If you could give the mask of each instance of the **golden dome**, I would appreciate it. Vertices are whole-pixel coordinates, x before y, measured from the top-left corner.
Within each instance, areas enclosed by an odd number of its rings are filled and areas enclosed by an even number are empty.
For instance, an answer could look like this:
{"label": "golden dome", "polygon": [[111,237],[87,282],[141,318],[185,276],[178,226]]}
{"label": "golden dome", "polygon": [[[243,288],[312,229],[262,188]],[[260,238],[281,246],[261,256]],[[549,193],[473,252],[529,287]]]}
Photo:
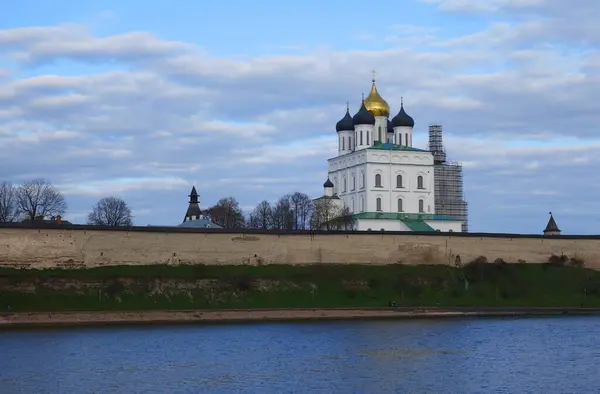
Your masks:
{"label": "golden dome", "polygon": [[368,110],[375,116],[380,116],[389,117],[390,112],[390,108],[388,104],[380,95],[377,90],[374,77],[372,83],[372,87],[370,92],[368,96],[365,100],[365,105]]}

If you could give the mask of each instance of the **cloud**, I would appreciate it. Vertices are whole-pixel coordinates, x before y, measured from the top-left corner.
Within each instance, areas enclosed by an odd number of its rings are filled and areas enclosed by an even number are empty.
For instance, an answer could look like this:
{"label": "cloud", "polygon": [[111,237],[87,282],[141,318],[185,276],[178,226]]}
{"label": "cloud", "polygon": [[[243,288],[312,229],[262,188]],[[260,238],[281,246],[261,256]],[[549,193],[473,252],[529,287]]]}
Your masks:
{"label": "cloud", "polygon": [[[336,154],[335,123],[344,115],[347,100],[353,113],[358,109],[361,92],[368,93],[372,69],[376,68],[379,90],[397,113],[401,97],[416,122],[415,138],[420,147],[426,146],[428,123],[442,122],[449,156],[465,164],[465,183],[473,230],[540,232],[549,210],[558,213],[559,224],[568,232],[595,232],[595,226],[581,222],[576,207],[587,210],[592,218],[599,219],[588,196],[600,187],[589,184],[600,157],[596,131],[600,116],[596,108],[595,88],[600,80],[600,52],[593,48],[599,37],[590,9],[600,11],[598,3],[589,1],[576,9],[557,1],[422,1],[467,21],[476,12],[486,23],[459,35],[446,28],[401,23],[380,31],[367,29],[354,36],[361,46],[351,50],[288,48],[288,54],[261,53],[242,57],[223,57],[209,52],[196,43],[171,40],[142,30],[99,36],[89,27],[76,24],[0,29],[0,51],[13,66],[0,72],[0,179],[19,180],[40,176],[50,178],[67,196],[73,216],[85,220],[85,213],[100,196],[120,195],[134,207],[137,224],[176,224],[181,220],[192,183],[201,192],[204,207],[229,194],[237,197],[244,207],[297,190],[317,196],[326,177],[327,159]],[[60,62],[71,62],[91,71],[71,73]],[[377,41],[383,48],[368,50],[369,41]]]}

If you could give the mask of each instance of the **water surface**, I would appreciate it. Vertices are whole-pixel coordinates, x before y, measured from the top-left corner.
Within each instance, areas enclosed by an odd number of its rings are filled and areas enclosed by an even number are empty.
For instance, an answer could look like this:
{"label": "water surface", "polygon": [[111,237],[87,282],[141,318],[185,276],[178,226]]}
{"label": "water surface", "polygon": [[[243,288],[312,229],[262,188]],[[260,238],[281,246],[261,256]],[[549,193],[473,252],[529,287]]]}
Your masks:
{"label": "water surface", "polygon": [[600,386],[600,347],[596,333],[600,323],[600,317],[558,317],[521,319],[462,319],[285,323],[202,326],[144,326],[15,331],[0,331],[0,393],[199,393],[203,392],[280,393],[569,393],[595,392]]}

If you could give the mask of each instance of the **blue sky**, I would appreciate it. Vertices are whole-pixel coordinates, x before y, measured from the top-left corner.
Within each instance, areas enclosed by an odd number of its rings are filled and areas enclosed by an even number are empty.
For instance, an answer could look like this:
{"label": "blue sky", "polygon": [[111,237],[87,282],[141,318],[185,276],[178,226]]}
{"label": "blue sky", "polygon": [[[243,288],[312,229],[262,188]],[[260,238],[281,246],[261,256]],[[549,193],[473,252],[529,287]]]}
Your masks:
{"label": "blue sky", "polygon": [[168,2],[138,1],[69,2],[24,0],[5,6],[0,21],[0,141],[1,179],[15,182],[43,175],[61,188],[69,204],[68,219],[82,223],[94,202],[107,194],[122,197],[133,207],[136,224],[177,224],[185,212],[188,192],[193,183],[201,195],[201,205],[206,208],[221,197],[234,195],[247,212],[263,199],[274,200],[287,192],[302,191],[318,197],[327,170],[326,160],[336,153],[335,123],[343,116],[347,99],[355,112],[362,92],[368,92],[372,68],[377,70],[378,88],[396,112],[402,95],[408,112],[415,118],[415,144],[425,147],[429,122],[442,122],[449,158],[464,162],[466,196],[470,206],[471,231],[540,233],[551,210],[565,233],[596,233],[600,220],[594,197],[600,190],[594,181],[600,143],[597,130],[600,119],[595,97],[600,75],[600,35],[593,16],[600,12],[600,3],[586,0],[576,9],[559,0],[417,0],[368,2],[344,1],[282,3],[273,1]]}

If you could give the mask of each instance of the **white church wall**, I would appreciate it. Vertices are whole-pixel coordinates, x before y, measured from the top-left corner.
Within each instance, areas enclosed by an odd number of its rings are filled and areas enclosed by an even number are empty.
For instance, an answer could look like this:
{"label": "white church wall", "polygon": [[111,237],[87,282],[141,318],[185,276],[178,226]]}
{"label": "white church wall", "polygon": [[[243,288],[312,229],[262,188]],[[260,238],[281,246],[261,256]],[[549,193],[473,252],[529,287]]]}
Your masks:
{"label": "white church wall", "polygon": [[375,123],[373,135],[374,135],[374,139],[372,140],[370,145],[373,146],[375,141],[387,142],[387,118],[383,116],[376,116],[375,119]]}
{"label": "white church wall", "polygon": [[[368,151],[366,168],[367,196],[367,203],[366,212],[399,212],[400,205],[397,200],[401,200],[402,212],[413,213],[421,212],[419,200],[422,200],[422,212],[433,214],[435,209],[434,198],[433,165],[433,156],[427,152],[386,151],[373,149]],[[420,175],[423,179],[423,188],[419,190],[418,179]],[[398,187],[398,175],[402,176],[402,184]],[[379,174],[381,181],[380,186],[376,183]],[[378,198],[382,202],[378,207]]]}
{"label": "white church wall", "polygon": [[369,231],[369,229],[372,231],[381,231],[382,228],[386,231],[412,231],[400,221],[394,220],[368,219],[358,219],[356,226],[356,230],[361,231]]}

